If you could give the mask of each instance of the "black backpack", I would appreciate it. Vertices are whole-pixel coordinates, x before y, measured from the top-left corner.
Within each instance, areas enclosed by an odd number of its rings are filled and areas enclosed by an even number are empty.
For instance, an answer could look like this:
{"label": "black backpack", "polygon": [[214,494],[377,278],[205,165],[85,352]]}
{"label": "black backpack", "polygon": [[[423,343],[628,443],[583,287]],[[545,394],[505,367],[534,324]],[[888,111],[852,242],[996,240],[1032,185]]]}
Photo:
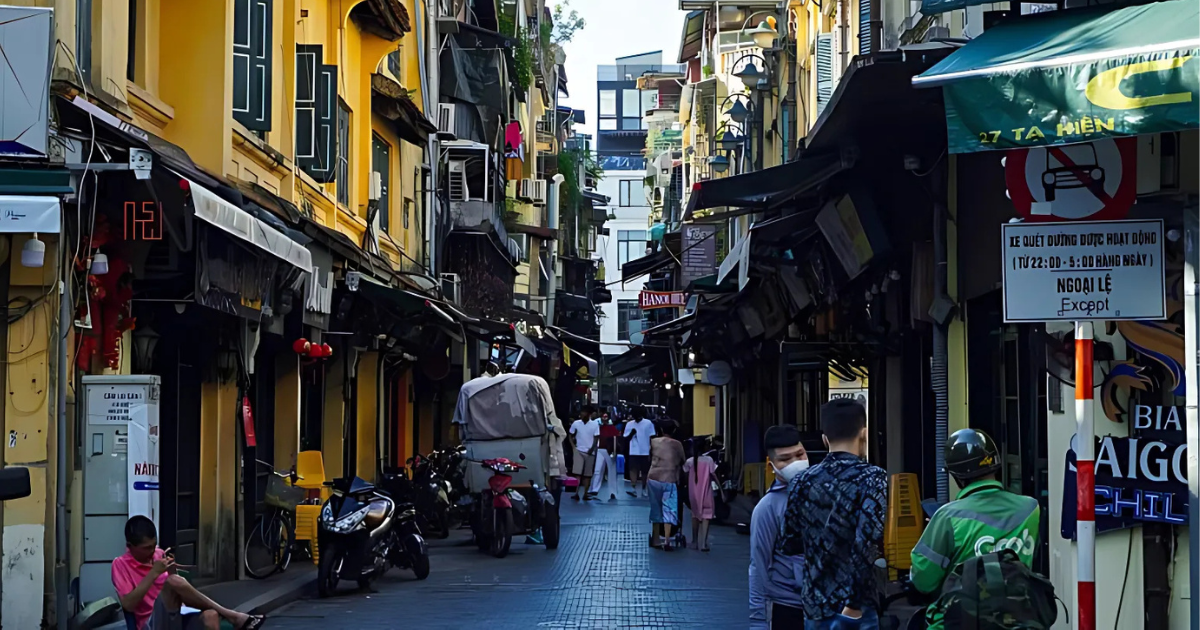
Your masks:
{"label": "black backpack", "polygon": [[1014,551],[1006,549],[965,560],[947,577],[937,607],[944,612],[944,626],[946,630],[1049,630],[1056,620],[1058,612],[1054,587],[1048,579],[1034,572],[1023,563]]}

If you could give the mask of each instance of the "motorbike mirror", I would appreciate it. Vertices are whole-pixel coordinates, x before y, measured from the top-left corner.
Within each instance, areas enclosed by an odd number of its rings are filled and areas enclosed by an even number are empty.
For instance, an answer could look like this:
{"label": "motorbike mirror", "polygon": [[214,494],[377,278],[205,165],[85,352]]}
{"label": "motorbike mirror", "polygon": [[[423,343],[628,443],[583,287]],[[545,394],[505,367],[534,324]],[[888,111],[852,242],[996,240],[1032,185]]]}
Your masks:
{"label": "motorbike mirror", "polygon": [[520,453],[519,455],[519,459],[523,461],[527,458],[526,457],[524,453]]}
{"label": "motorbike mirror", "polygon": [[27,497],[31,495],[31,487],[29,471],[24,467],[7,467],[0,470],[0,501],[5,501]]}

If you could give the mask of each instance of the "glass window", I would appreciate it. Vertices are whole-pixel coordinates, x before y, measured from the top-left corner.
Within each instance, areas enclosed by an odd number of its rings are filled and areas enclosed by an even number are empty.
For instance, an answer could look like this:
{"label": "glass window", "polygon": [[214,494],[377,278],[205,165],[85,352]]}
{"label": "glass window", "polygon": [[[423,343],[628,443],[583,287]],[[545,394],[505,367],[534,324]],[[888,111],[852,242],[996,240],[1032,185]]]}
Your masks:
{"label": "glass window", "polygon": [[389,190],[390,168],[390,145],[378,135],[373,134],[372,138],[373,142],[373,170],[379,174],[381,186],[380,197],[378,201],[378,214],[380,229],[384,232],[390,232],[390,203]]}
{"label": "glass window", "polygon": [[602,119],[599,120],[599,130],[617,130],[617,120],[613,118]]}
{"label": "glass window", "polygon": [[622,266],[629,261],[644,257],[646,253],[647,232],[643,230],[620,230],[618,233],[618,265]]}
{"label": "glass window", "polygon": [[[637,300],[618,300],[618,340],[627,341],[630,339],[630,322],[639,322],[642,318],[642,313]],[[635,330],[641,330],[640,325],[636,325]]]}
{"label": "glass window", "polygon": [[518,245],[520,249],[520,261],[526,263],[530,262],[530,238],[528,234],[513,234],[512,237]]}
{"label": "glass window", "polygon": [[638,89],[626,89],[622,91],[622,116],[627,117],[640,117],[641,113],[640,94]]}
{"label": "glass window", "polygon": [[599,114],[601,117],[610,116],[616,116],[617,112],[617,102],[615,90],[601,90],[599,93]]}
{"label": "glass window", "polygon": [[622,207],[634,207],[646,205],[642,180],[631,179],[619,180],[619,205]]}
{"label": "glass window", "polygon": [[638,130],[643,128],[641,118],[623,118],[621,126],[622,130]]}

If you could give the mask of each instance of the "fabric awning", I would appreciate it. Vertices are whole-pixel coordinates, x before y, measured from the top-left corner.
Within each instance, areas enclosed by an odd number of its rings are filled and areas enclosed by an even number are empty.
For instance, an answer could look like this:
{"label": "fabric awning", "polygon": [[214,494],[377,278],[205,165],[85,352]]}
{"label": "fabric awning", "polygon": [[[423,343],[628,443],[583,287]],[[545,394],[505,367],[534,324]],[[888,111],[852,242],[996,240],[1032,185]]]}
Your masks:
{"label": "fabric awning", "polygon": [[1200,31],[1195,27],[1200,19],[1200,3],[1195,0],[1172,0],[1114,9],[1110,6],[1049,12],[1006,21],[988,30],[913,80],[914,87],[943,86],[950,153],[959,153],[1083,142],[1099,139],[1193,129],[1200,127]]}
{"label": "fabric awning", "polygon": [[630,261],[621,266],[622,281],[627,282],[633,279],[673,263],[674,260],[666,249],[662,249],[654,253]]}
{"label": "fabric awning", "polygon": [[311,254],[305,247],[246,212],[221,198],[203,186],[184,177],[188,183],[195,214],[197,218],[221,230],[306,272],[311,272],[312,266]]}
{"label": "fabric awning", "polygon": [[798,195],[822,183],[838,173],[852,166],[852,162],[840,153],[804,153],[798,160],[762,170],[743,174],[700,182],[694,185],[683,217],[684,221],[692,220],[696,211],[721,207],[747,210],[743,212],[728,210],[714,216],[725,217],[742,213],[755,212],[771,209],[789,201]]}
{"label": "fabric awning", "polygon": [[[569,345],[563,342],[563,362],[569,367],[576,368],[577,375],[582,377],[587,376],[594,378],[598,378],[600,374],[598,364],[596,360],[573,348]],[[588,370],[584,375],[578,370],[584,367]]]}
{"label": "fabric awning", "polygon": [[37,233],[58,234],[61,230],[61,201],[59,197],[51,196],[24,196],[6,195],[0,197],[0,233]]}

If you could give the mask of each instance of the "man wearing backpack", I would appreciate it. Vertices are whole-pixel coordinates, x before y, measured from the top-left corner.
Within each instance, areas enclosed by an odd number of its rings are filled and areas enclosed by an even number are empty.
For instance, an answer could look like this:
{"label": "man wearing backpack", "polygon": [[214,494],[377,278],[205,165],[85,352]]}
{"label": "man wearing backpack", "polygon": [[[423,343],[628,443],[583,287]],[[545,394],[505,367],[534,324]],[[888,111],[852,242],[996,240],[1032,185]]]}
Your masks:
{"label": "man wearing backpack", "polygon": [[[957,499],[943,506],[934,514],[911,555],[912,564],[910,578],[914,587],[924,593],[943,593],[926,613],[928,628],[937,630],[961,627],[963,609],[983,628],[1006,628],[1014,620],[1009,611],[1014,608],[1036,625],[1023,625],[1018,627],[1037,627],[1044,622],[1047,595],[1043,591],[1049,588],[1049,616],[1055,616],[1052,586],[1031,570],[1039,530],[1040,508],[1036,499],[1007,492],[997,478],[1002,464],[995,444],[985,432],[964,428],[951,435],[946,444],[946,468],[962,488]],[[989,578],[980,563],[992,563],[991,575],[997,575],[999,567],[1009,584],[999,589],[978,588]]]}

